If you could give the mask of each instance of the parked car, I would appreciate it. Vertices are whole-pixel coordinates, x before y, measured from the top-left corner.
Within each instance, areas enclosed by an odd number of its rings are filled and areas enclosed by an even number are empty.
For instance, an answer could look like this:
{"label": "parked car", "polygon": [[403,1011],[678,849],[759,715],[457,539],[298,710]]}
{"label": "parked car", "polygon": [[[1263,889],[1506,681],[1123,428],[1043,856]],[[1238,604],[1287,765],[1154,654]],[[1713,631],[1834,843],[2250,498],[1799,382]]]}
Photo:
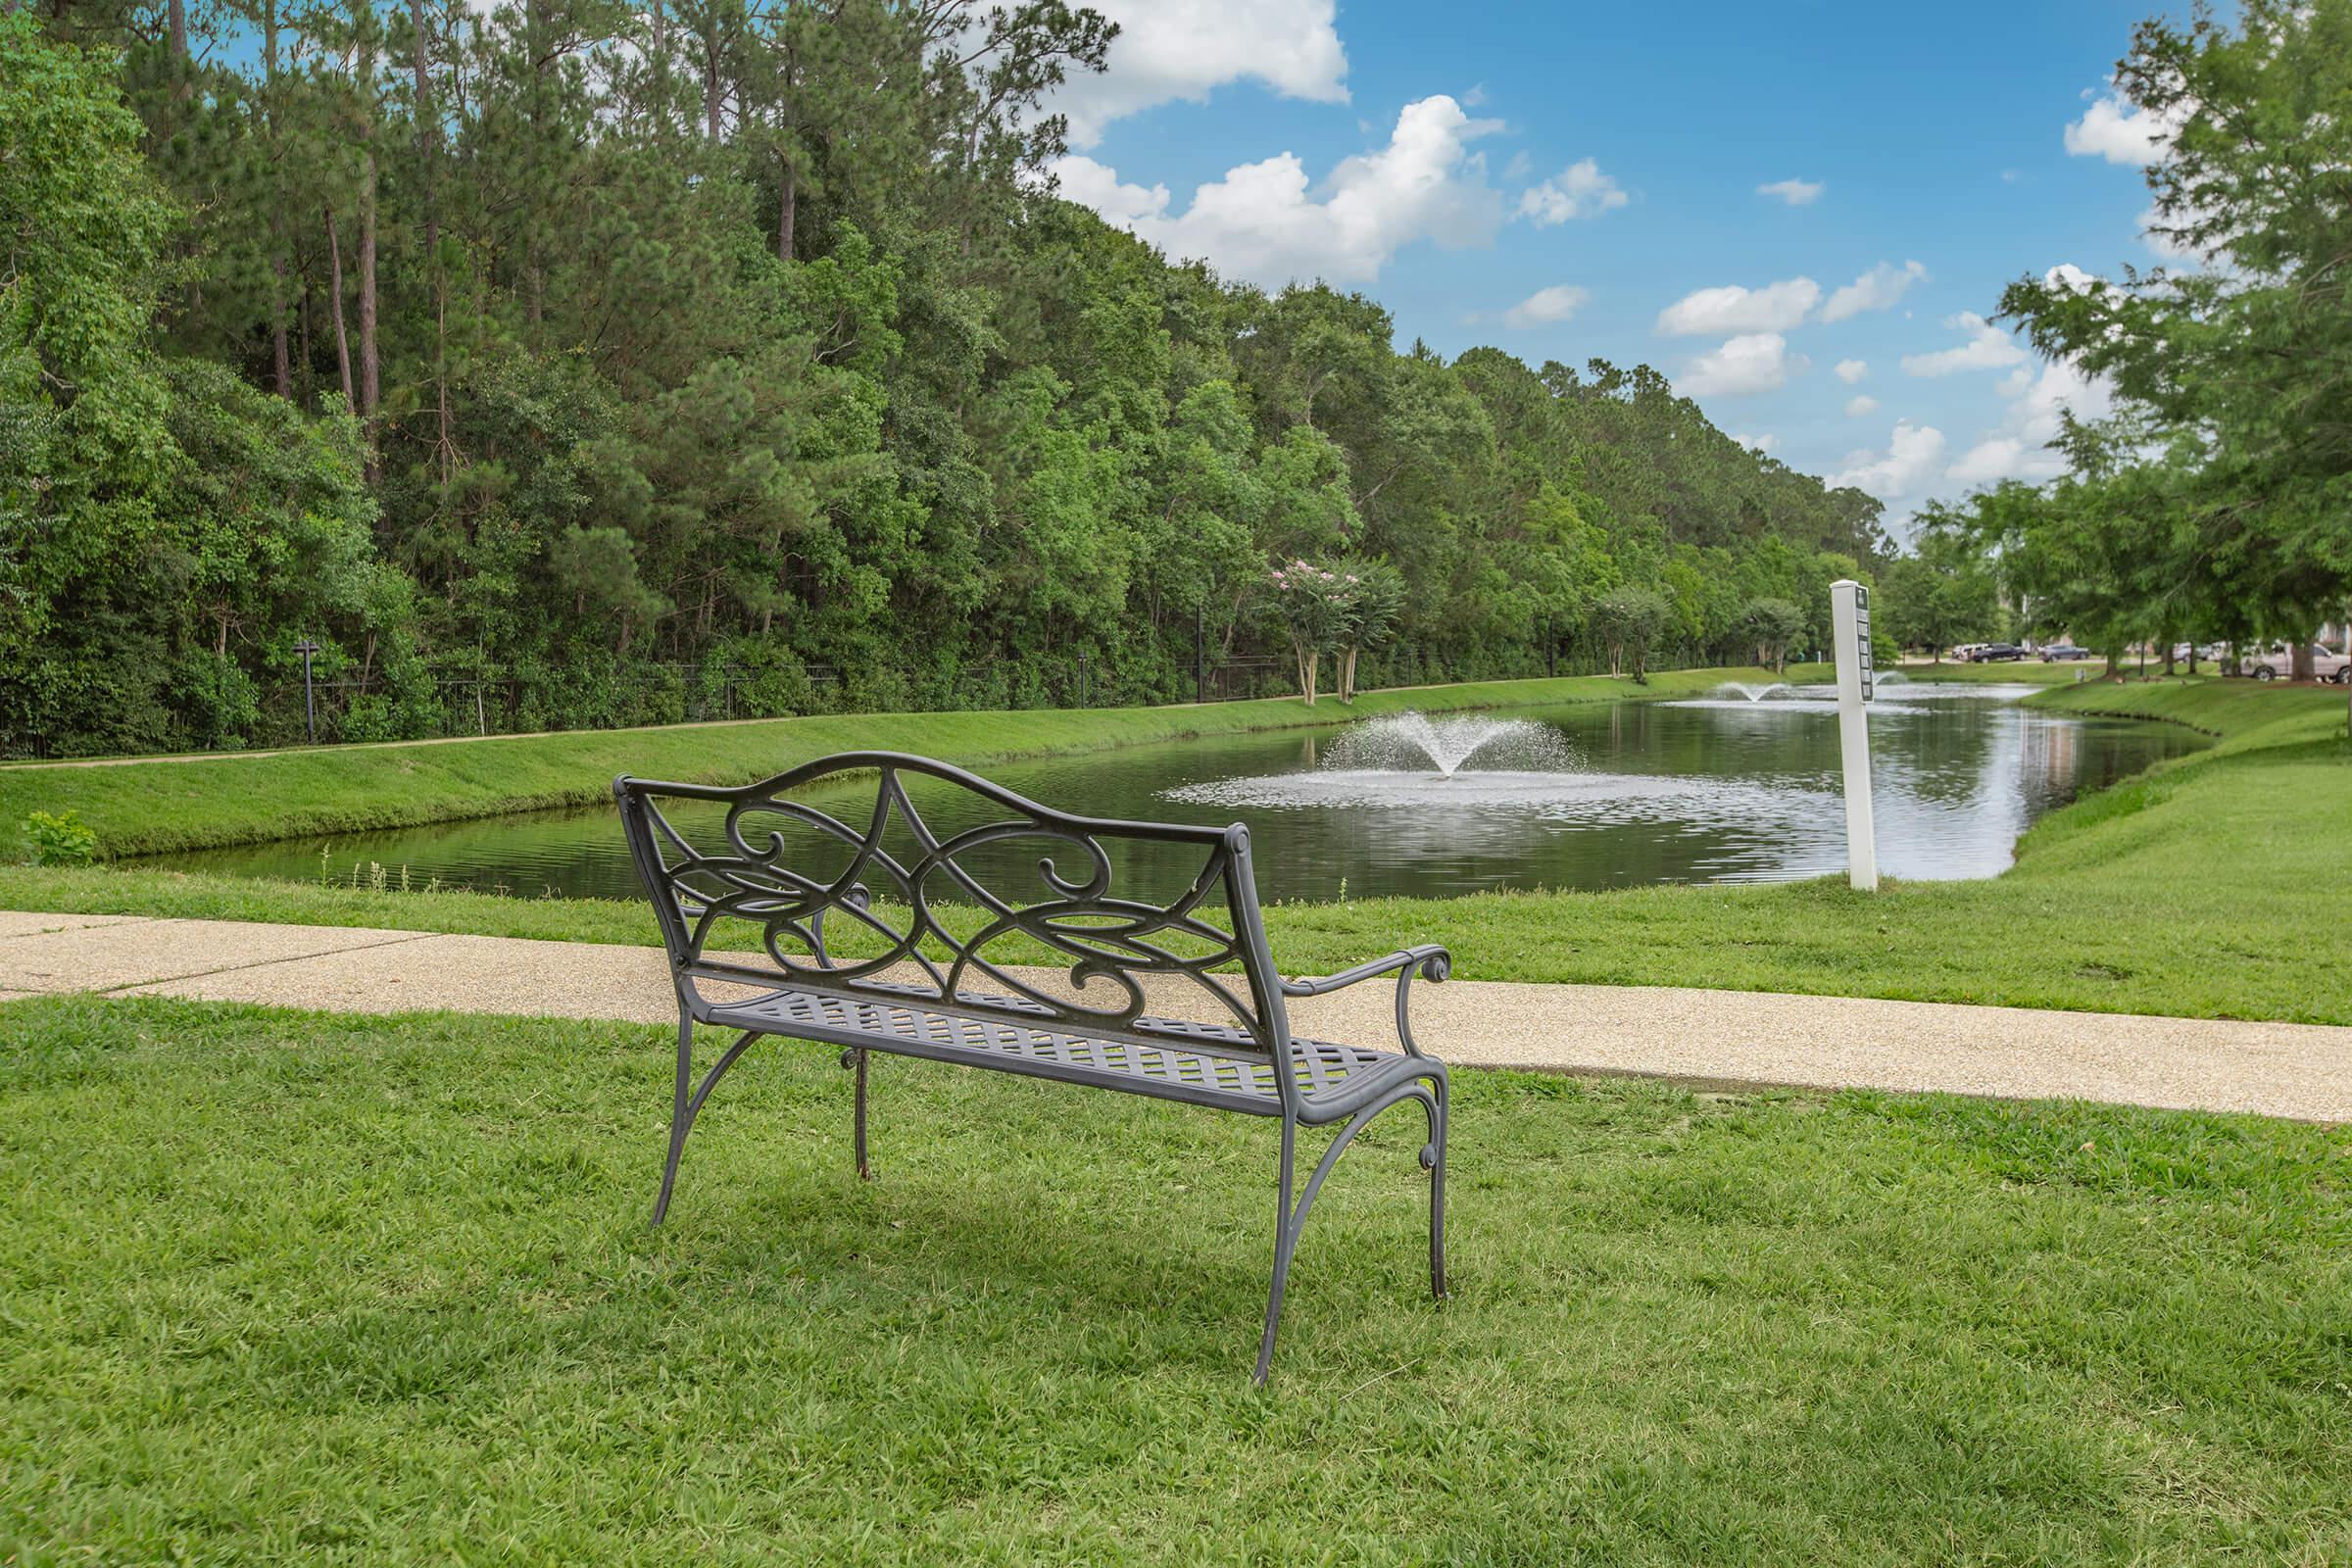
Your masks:
{"label": "parked car", "polygon": [[[2289,677],[2292,671],[2292,652],[2284,644],[2275,644],[2265,652],[2248,656],[2240,662],[2240,672],[2261,681],[2268,681]],[[2314,674],[2319,680],[2352,685],[2352,657],[2332,652],[2322,645],[2314,644],[2311,649]]]}
{"label": "parked car", "polygon": [[1977,656],[1986,645],[1979,642],[1954,646],[1949,652],[1949,656],[1953,661],[1963,662],[1974,662]]}
{"label": "parked car", "polygon": [[2068,642],[2045,645],[2040,651],[2041,661],[2047,662],[2089,660],[2095,657],[2091,650]]}
{"label": "parked car", "polygon": [[2015,662],[2022,660],[2026,655],[2026,650],[2017,645],[2009,643],[1993,643],[1984,645],[1969,657],[1971,662]]}

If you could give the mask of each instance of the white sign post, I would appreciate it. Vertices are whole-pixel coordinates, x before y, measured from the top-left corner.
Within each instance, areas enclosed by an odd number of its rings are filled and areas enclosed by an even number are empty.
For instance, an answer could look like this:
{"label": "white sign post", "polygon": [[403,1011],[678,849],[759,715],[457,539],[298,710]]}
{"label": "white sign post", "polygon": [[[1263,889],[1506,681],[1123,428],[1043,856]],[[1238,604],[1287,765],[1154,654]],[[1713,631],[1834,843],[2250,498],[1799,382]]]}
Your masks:
{"label": "white sign post", "polygon": [[1868,588],[1850,579],[1832,584],[1834,632],[1850,883],[1856,890],[1875,891],[1878,883],[1871,789],[1871,769],[1866,709],[1874,688]]}

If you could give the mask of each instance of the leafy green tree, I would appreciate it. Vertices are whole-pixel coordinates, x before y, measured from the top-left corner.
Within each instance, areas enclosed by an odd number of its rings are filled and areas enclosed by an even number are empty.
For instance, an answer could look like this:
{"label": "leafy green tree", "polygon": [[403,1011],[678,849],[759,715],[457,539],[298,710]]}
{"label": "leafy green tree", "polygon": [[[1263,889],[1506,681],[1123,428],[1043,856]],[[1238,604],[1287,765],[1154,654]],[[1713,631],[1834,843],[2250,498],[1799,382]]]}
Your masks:
{"label": "leafy green tree", "polygon": [[331,667],[348,661],[369,673],[407,654],[408,583],[376,559],[358,427],[343,416],[312,420],[215,365],[158,354],[150,324],[179,216],[136,154],[140,128],[100,59],[43,40],[19,14],[0,19],[0,144],[30,155],[0,158],[0,233],[13,266],[0,282],[0,378],[10,385],[0,437],[0,738],[38,738],[63,751],[140,749],[181,736],[202,744],[241,743],[258,723],[262,682],[282,675],[300,635],[318,638]]}
{"label": "leafy green tree", "polygon": [[1938,509],[1928,514],[1931,526],[1955,530],[1985,551],[1997,554],[2005,581],[2024,606],[2026,627],[2040,635],[2063,633],[2106,657],[2108,672],[2114,674],[2123,647],[2150,630],[2151,568],[2130,486],[2066,480],[2045,490],[2010,480],[1974,496],[1962,509]]}
{"label": "leafy green tree", "polygon": [[[2172,134],[2148,172],[2157,234],[2182,261],[2108,282],[2058,272],[2012,283],[2001,303],[2042,351],[2111,377],[2145,439],[2171,451],[2168,496],[2207,589],[2206,607],[2287,632],[2297,649],[2297,674],[2309,674],[2308,630],[2352,591],[2352,297],[2342,283],[2352,225],[2352,0],[2250,0],[2228,15],[2201,11],[2184,24],[2160,17],[2139,24],[2115,78],[2122,98]],[[2109,556],[2084,542],[2100,505],[2080,495],[2056,507],[2069,537],[2052,550]],[[2130,534],[2128,520],[2109,512],[2113,529]]]}
{"label": "leafy green tree", "polygon": [[[1047,105],[1056,82],[1099,68],[1114,28],[1092,10],[1041,0],[1006,5],[542,0],[466,12],[444,0],[230,0],[219,7],[63,6],[9,13],[0,185],[8,244],[0,342],[0,748],[73,750],[286,739],[289,650],[307,636],[347,700],[329,732],[389,737],[467,721],[558,724],[658,721],[715,706],[995,706],[1060,701],[1080,656],[1115,701],[1188,696],[1200,644],[1216,660],[1301,652],[1267,562],[1346,562],[1359,591],[1300,677],[1337,653],[1340,684],[1538,673],[1560,653],[1739,652],[1747,603],[1785,598],[1815,622],[1826,582],[1878,560],[1877,504],[1743,451],[1648,367],[1532,368],[1491,347],[1448,361],[1396,333],[1377,300],[1314,285],[1265,293],[1165,256],[1054,194],[1043,171],[1065,131]],[[1666,607],[1656,623],[1598,608],[1624,589]]]}
{"label": "leafy green tree", "polygon": [[1963,520],[1947,508],[1932,505],[1922,513],[1921,529],[1912,554],[1895,559],[1886,569],[1883,595],[1873,601],[1874,626],[1884,629],[1899,647],[1926,649],[1936,662],[1945,649],[1961,643],[1992,640],[2000,628],[1998,587],[1991,563],[1966,535]]}
{"label": "leafy green tree", "polygon": [[1672,617],[1672,608],[1663,596],[1653,589],[1630,585],[1611,590],[1595,604],[1592,614],[1596,635],[1608,651],[1611,674],[1630,673],[1636,681],[1645,681],[1647,654]]}
{"label": "leafy green tree", "polygon": [[1788,600],[1775,597],[1762,597],[1749,602],[1740,615],[1741,635],[1752,645],[1755,662],[1768,666],[1777,673],[1785,668],[1788,652],[1806,631],[1806,615],[1802,609]]}
{"label": "leafy green tree", "polygon": [[1338,695],[1343,702],[1352,703],[1355,696],[1355,676],[1359,655],[1366,649],[1377,650],[1392,639],[1405,604],[1406,592],[1402,574],[1386,562],[1353,556],[1344,558],[1332,567],[1347,587],[1346,619],[1337,641],[1338,666],[1336,674]]}
{"label": "leafy green tree", "polygon": [[1298,691],[1307,706],[1314,707],[1317,697],[1321,657],[1340,648],[1348,634],[1361,584],[1342,571],[1296,558],[1271,569],[1272,609],[1291,645],[1297,665]]}

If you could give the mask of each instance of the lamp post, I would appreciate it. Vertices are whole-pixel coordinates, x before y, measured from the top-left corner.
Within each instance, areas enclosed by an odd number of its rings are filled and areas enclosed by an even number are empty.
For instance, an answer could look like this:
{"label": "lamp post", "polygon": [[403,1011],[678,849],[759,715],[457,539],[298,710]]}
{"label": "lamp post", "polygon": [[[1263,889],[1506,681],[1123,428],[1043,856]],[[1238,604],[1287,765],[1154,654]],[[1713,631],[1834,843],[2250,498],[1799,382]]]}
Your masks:
{"label": "lamp post", "polygon": [[1196,704],[1205,704],[1206,662],[1205,655],[1205,598],[1197,607],[1196,645]]}
{"label": "lamp post", "polygon": [[306,734],[310,744],[316,744],[316,722],[313,684],[313,656],[321,650],[319,645],[306,636],[293,650],[302,656],[305,689]]}

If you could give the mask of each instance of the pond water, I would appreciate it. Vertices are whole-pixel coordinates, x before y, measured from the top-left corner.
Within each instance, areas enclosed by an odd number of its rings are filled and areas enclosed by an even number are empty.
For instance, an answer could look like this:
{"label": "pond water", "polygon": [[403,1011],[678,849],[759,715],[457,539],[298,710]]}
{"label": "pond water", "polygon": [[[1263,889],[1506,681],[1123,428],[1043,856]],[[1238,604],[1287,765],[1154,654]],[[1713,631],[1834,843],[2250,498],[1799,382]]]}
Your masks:
{"label": "pond water", "polygon": [[[1269,901],[1461,894],[1502,888],[1594,889],[1643,884],[1785,880],[1832,873],[1845,866],[1836,703],[1830,687],[1778,687],[1756,694],[1728,686],[1715,697],[1686,702],[1596,705],[1366,723],[1114,750],[990,768],[993,779],[1054,808],[1096,815],[1251,824],[1260,895]],[[1871,710],[1880,865],[1890,876],[1918,879],[1988,876],[2006,867],[2022,831],[2048,809],[2204,742],[2180,727],[2045,714],[2016,706],[2027,686],[1885,685]],[[366,879],[377,865],[391,884],[630,899],[639,893],[611,807],[602,807],[179,855],[148,863],[292,879]],[[1149,851],[1122,869],[1122,886],[1145,896],[1171,896],[1193,872],[1197,858]],[[983,814],[939,793],[917,790],[915,799],[943,831],[977,824]],[[715,833],[716,812],[678,815],[693,838]]]}

